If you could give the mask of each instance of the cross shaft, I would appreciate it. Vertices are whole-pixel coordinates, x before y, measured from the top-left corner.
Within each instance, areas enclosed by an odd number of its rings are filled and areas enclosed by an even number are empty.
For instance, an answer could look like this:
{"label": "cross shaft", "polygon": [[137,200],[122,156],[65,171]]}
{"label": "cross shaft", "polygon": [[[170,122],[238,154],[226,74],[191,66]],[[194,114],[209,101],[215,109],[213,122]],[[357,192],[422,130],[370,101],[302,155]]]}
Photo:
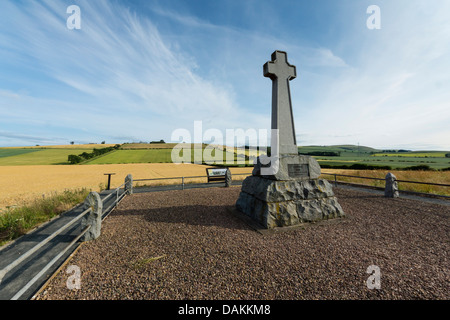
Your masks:
{"label": "cross shaft", "polygon": [[[278,149],[280,154],[298,154],[293,117],[289,81],[296,78],[296,67],[288,63],[286,52],[277,50],[271,56],[272,60],[265,63],[263,68],[264,70],[264,77],[269,77],[272,81],[272,129],[278,129],[279,148]],[[271,147],[274,148],[273,144]]]}

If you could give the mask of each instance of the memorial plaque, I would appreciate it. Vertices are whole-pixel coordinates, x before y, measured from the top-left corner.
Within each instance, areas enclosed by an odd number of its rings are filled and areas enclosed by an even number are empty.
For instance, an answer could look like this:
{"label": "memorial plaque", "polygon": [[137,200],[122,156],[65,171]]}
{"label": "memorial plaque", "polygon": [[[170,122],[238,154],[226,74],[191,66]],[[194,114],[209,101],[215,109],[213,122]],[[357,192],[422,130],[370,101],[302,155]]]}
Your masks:
{"label": "memorial plaque", "polygon": [[288,164],[288,173],[289,177],[294,178],[309,177],[309,168],[308,164]]}

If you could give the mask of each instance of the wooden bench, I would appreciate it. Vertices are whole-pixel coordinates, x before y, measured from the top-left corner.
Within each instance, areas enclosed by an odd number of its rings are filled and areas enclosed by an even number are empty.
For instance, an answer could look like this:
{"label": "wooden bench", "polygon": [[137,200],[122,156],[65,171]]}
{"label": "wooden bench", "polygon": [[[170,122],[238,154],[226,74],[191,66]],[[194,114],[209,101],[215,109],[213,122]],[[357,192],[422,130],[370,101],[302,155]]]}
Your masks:
{"label": "wooden bench", "polygon": [[213,182],[225,182],[226,180],[226,174],[228,169],[226,168],[206,168],[208,183]]}

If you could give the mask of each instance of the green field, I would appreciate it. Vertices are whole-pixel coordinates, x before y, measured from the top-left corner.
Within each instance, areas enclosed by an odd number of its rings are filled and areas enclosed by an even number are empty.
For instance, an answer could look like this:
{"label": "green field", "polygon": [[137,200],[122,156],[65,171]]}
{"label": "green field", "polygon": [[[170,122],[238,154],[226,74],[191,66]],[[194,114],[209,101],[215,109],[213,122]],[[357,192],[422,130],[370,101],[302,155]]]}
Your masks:
{"label": "green field", "polygon": [[445,169],[450,167],[450,162],[445,160],[435,161],[427,161],[413,160],[407,161],[395,159],[391,159],[390,161],[384,161],[377,159],[364,159],[340,160],[330,160],[318,159],[320,165],[322,166],[326,165],[331,166],[340,166],[345,165],[349,166],[353,164],[363,164],[377,166],[388,166],[394,169],[400,169],[409,167],[422,165],[426,165],[433,169]]}
{"label": "green field", "polygon": [[0,149],[0,158],[2,158],[16,156],[25,154],[38,151],[38,149],[18,149],[12,148],[10,149]]}
{"label": "green field", "polygon": [[367,154],[367,155],[379,152],[382,150],[375,149],[370,147],[363,146],[345,145],[336,145],[334,146],[302,146],[298,147],[299,153],[320,152],[336,152],[342,155],[349,155],[347,156],[358,154]]}
{"label": "green field", "polygon": [[357,163],[370,165],[383,166],[389,166],[393,168],[402,168],[421,165],[427,165],[431,168],[436,169],[441,169],[450,167],[450,158],[431,156],[426,157],[408,156],[403,155],[401,156],[393,156],[395,155],[387,156],[365,155],[356,155],[352,156],[344,155],[346,156],[334,157],[325,157],[317,156],[315,157],[321,165],[349,165]]}
{"label": "green field", "polygon": [[0,149],[0,166],[8,166],[31,165],[48,165],[69,164],[68,160],[68,155],[73,154],[78,154],[83,152],[90,151],[85,149],[76,149],[68,148],[66,149]]}
{"label": "green field", "polygon": [[[388,166],[395,170],[413,166],[426,165],[433,169],[445,169],[450,167],[450,158],[444,156],[450,152],[437,151],[384,152],[380,150],[363,146],[341,145],[339,146],[306,146],[298,148],[300,153],[304,154],[322,152],[334,152],[336,156],[313,155],[323,167],[336,166],[350,166],[354,164],[363,164],[373,166]],[[37,165],[46,165],[69,164],[68,159],[69,154],[78,155],[84,152],[92,152],[93,149],[76,148],[72,146],[61,146],[57,148],[0,148],[0,166]],[[178,144],[125,144],[126,148],[113,151],[106,154],[81,163],[83,164],[116,164],[139,163],[171,163],[172,148]],[[235,160],[235,166],[238,158],[241,165],[244,160],[247,164],[251,164],[248,158],[248,150],[240,149],[235,149],[236,154],[223,152],[221,159],[227,161],[227,154]],[[202,159],[209,164],[213,164],[211,157]],[[194,163],[194,149],[191,149],[191,162]],[[203,150],[207,146],[203,144]]]}
{"label": "green field", "polygon": [[[127,150],[117,150],[107,154],[99,157],[90,161],[84,162],[84,164],[116,164],[139,163],[172,163],[172,149],[139,149],[137,150],[129,149]],[[212,157],[207,157],[202,160],[206,162],[210,162],[215,156],[215,151],[212,152]],[[194,152],[195,151],[191,150],[191,162],[194,162]],[[226,161],[226,152],[223,152],[223,160]],[[233,154],[232,156],[234,159],[235,157]]]}
{"label": "green field", "polygon": [[121,149],[125,150],[130,149],[171,149],[177,145],[177,143],[151,143],[153,144],[147,143],[126,143],[121,145]]}
{"label": "green field", "polygon": [[115,164],[138,163],[167,163],[171,162],[171,149],[156,149],[152,150],[150,149],[148,150],[117,150],[104,155],[90,161],[85,162],[85,164]]}
{"label": "green field", "polygon": [[335,152],[340,156],[314,156],[322,166],[350,166],[354,164],[363,164],[373,166],[388,166],[394,169],[400,169],[413,166],[426,165],[433,169],[442,169],[450,167],[450,158],[445,157],[446,151],[419,151],[397,152],[383,152],[380,150],[363,146],[342,145],[344,146],[307,146],[298,148],[300,153],[306,154],[314,152]]}
{"label": "green field", "polygon": [[377,153],[372,156],[381,157],[408,157],[427,158],[445,158],[445,156],[446,152],[430,151],[428,152],[421,151],[417,152],[397,153]]}

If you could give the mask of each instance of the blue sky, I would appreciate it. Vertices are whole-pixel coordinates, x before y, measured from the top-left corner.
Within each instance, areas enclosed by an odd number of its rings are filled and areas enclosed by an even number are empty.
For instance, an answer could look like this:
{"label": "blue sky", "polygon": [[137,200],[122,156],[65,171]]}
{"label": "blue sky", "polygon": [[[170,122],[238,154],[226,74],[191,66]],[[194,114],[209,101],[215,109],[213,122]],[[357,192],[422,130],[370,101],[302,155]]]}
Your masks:
{"label": "blue sky", "polygon": [[[194,133],[194,121],[202,121],[204,131],[210,128],[218,129],[225,135],[226,129],[270,129],[271,99],[271,80],[263,77],[262,67],[275,49],[288,52],[289,62],[297,67],[297,78],[291,81],[292,104],[298,145],[360,144],[380,148],[393,148],[450,150],[450,2],[445,0],[424,1],[339,0],[302,1],[236,0],[90,1],[70,0],[66,1],[2,0],[0,4],[0,146],[16,146],[100,142],[115,143],[160,140],[170,141],[173,132],[181,127]],[[81,9],[81,29],[68,30],[66,8],[74,3]],[[367,29],[366,22],[370,15],[366,11],[371,4],[380,7],[381,29]]]}

